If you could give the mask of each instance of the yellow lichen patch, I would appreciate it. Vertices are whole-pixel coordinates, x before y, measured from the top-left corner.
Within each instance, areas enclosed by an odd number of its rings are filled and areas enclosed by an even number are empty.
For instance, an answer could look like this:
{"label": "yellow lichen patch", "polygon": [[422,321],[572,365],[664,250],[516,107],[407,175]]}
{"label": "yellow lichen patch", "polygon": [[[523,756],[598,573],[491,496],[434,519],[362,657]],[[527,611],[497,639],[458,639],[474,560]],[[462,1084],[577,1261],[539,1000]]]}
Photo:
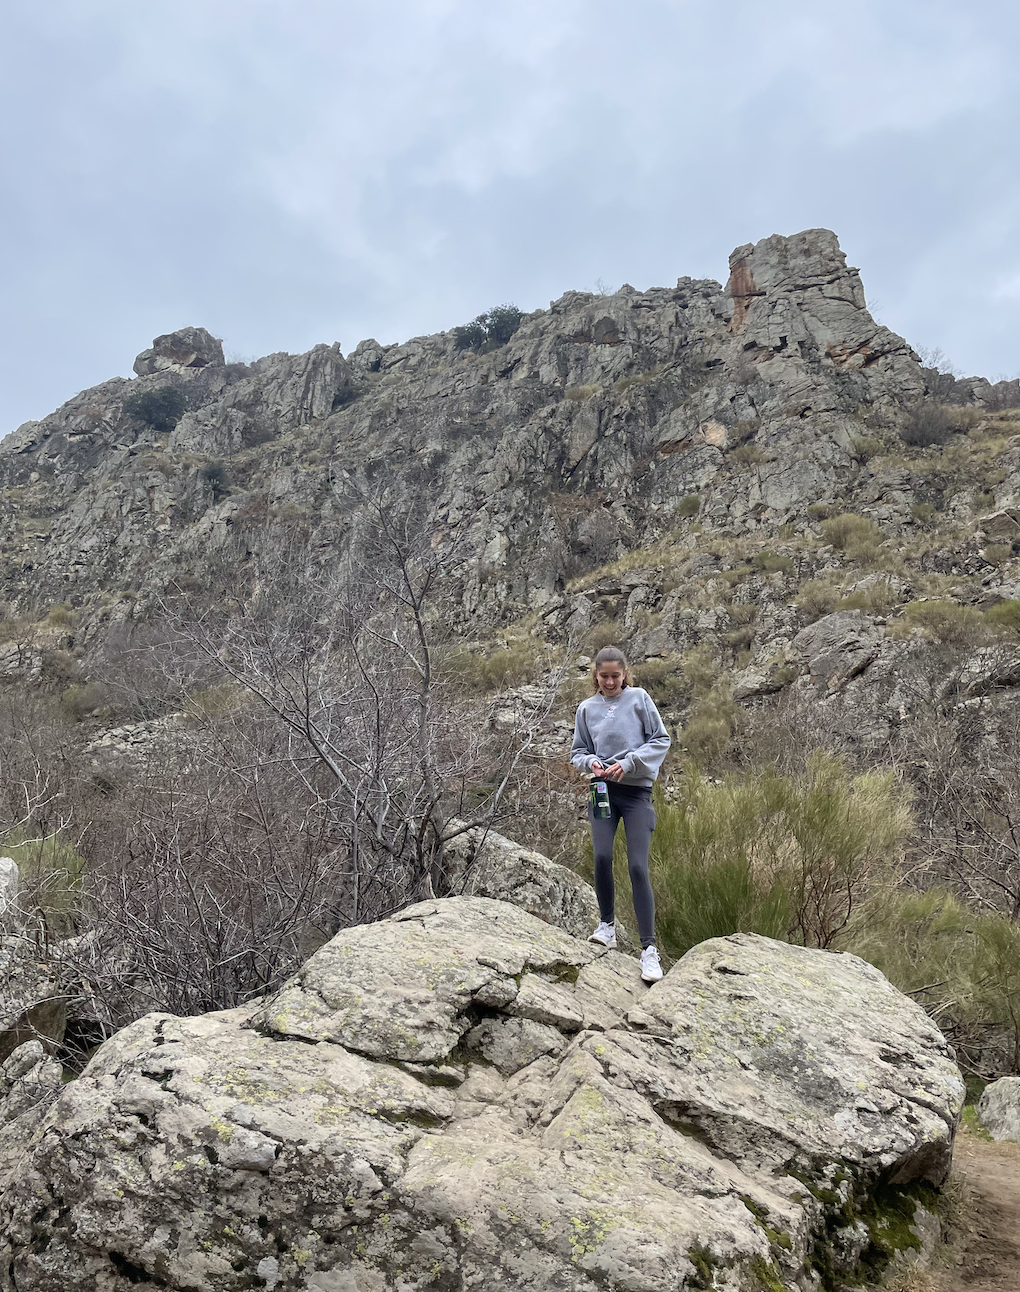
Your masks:
{"label": "yellow lichen patch", "polygon": [[313,1117],[317,1124],[326,1127],[337,1127],[350,1118],[351,1109],[344,1105],[337,1104],[327,1106],[316,1111]]}
{"label": "yellow lichen patch", "polygon": [[214,1130],[220,1139],[225,1142],[230,1140],[235,1128],[228,1123],[212,1115],[209,1122],[210,1129]]}
{"label": "yellow lichen patch", "polygon": [[219,1092],[252,1106],[280,1104],[293,1095],[293,1089],[285,1086],[279,1087],[253,1074],[251,1070],[237,1067],[220,1074],[216,1073],[210,1075],[211,1082]]}
{"label": "yellow lichen patch", "polygon": [[599,1208],[591,1208],[581,1216],[570,1216],[571,1232],[568,1237],[572,1251],[571,1256],[572,1261],[576,1262],[584,1255],[596,1250],[605,1240],[608,1235],[618,1223],[607,1210]]}

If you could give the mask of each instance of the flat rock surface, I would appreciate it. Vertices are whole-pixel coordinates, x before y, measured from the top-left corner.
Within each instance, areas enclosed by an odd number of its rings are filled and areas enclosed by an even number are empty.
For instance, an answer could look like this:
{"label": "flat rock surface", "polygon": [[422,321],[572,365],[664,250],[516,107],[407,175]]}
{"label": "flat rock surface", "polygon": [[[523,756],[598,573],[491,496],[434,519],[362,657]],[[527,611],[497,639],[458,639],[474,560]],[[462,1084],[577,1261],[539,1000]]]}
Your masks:
{"label": "flat rock surface", "polygon": [[421,903],[391,920],[342,932],[262,1007],[186,1019],[148,1015],[101,1046],[84,1073],[26,1126],[26,1149],[2,1185],[0,1288],[7,1292],[56,1292],[84,1286],[115,1292],[148,1282],[171,1289],[316,1289],[320,1292],[408,1292],[412,1289],[662,1289],[816,1288],[806,1269],[823,1262],[837,1270],[879,1269],[902,1241],[882,1208],[909,1207],[946,1176],[964,1087],[944,1039],[924,1013],[861,960],[739,934],[692,950],[649,990],[634,959],[576,939],[507,903],[461,896]]}

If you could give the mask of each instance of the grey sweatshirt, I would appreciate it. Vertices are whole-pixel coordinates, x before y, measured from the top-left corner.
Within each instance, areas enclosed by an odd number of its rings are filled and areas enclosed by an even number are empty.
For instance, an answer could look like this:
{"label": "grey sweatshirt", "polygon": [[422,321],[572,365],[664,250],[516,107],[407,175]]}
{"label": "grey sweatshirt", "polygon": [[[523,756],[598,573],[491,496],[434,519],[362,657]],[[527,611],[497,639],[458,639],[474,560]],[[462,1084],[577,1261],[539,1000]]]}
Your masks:
{"label": "grey sweatshirt", "polygon": [[650,787],[657,776],[671,742],[658,711],[647,692],[643,688],[627,686],[618,697],[609,700],[600,693],[583,701],[577,709],[570,763],[581,771],[590,771],[592,762],[598,760],[604,767],[619,760],[624,770],[622,784]]}

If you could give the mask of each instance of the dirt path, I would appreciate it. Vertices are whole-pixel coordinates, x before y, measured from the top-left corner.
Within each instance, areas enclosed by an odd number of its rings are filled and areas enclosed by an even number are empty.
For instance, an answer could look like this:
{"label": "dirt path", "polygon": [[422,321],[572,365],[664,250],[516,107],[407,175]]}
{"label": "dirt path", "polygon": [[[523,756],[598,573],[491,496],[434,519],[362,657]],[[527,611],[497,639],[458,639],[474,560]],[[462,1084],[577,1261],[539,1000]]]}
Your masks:
{"label": "dirt path", "polygon": [[932,1280],[930,1292],[1020,1292],[1020,1144],[988,1142],[963,1129],[958,1137],[954,1153],[954,1173],[959,1210],[958,1228],[951,1240],[951,1265]]}

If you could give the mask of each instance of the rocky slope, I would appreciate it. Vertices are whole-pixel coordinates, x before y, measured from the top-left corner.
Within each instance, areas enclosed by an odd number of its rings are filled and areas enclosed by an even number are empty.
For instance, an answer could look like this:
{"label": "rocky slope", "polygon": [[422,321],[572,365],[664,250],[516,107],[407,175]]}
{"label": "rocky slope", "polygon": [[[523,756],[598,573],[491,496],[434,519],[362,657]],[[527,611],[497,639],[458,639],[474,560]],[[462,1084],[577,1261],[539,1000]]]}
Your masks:
{"label": "rocky slope", "polygon": [[965,1088],[947,1046],[924,1012],[856,957],[799,948],[744,934],[701,944],[650,989],[640,982],[636,960],[582,941],[512,905],[479,896],[418,903],[384,923],[343,931],[261,1006],[185,1019],[149,1014],[102,1045],[81,1077],[63,1089],[37,1041],[23,1044],[0,1070],[5,1122],[0,1127],[0,1286],[9,1292],[59,1292],[84,1285],[109,1292],[140,1285],[225,1292],[252,1287],[342,1292],[488,1288],[652,1291],[704,1288],[805,1292],[880,1272],[929,1243],[938,1225],[930,1209],[947,1171]]}
{"label": "rocky slope", "polygon": [[[283,529],[310,531],[325,545],[342,543],[352,510],[344,472],[356,469],[387,485],[391,502],[424,489],[438,502],[438,524],[469,527],[471,556],[463,587],[464,613],[475,628],[507,623],[527,611],[556,607],[570,579],[666,534],[689,530],[695,509],[702,531],[753,536],[808,522],[807,507],[857,494],[880,519],[891,518],[909,482],[865,469],[859,441],[870,433],[863,420],[890,425],[942,378],[867,312],[861,280],[828,230],[811,230],[789,238],[775,236],[733,252],[728,285],[681,278],[675,287],[597,295],[573,292],[528,316],[507,344],[484,353],[458,349],[455,331],[387,347],[365,340],[345,357],[337,344],[242,364],[224,364],[222,346],[199,327],[166,335],[137,358],[135,380],[114,379],[82,393],[40,422],[28,423],[0,441],[0,594],[17,614],[70,602],[87,634],[133,613],[172,581],[222,587],[249,551]],[[955,400],[1002,402],[1003,390],[976,381],[955,384]],[[168,411],[144,404],[170,387],[182,396]]]}

